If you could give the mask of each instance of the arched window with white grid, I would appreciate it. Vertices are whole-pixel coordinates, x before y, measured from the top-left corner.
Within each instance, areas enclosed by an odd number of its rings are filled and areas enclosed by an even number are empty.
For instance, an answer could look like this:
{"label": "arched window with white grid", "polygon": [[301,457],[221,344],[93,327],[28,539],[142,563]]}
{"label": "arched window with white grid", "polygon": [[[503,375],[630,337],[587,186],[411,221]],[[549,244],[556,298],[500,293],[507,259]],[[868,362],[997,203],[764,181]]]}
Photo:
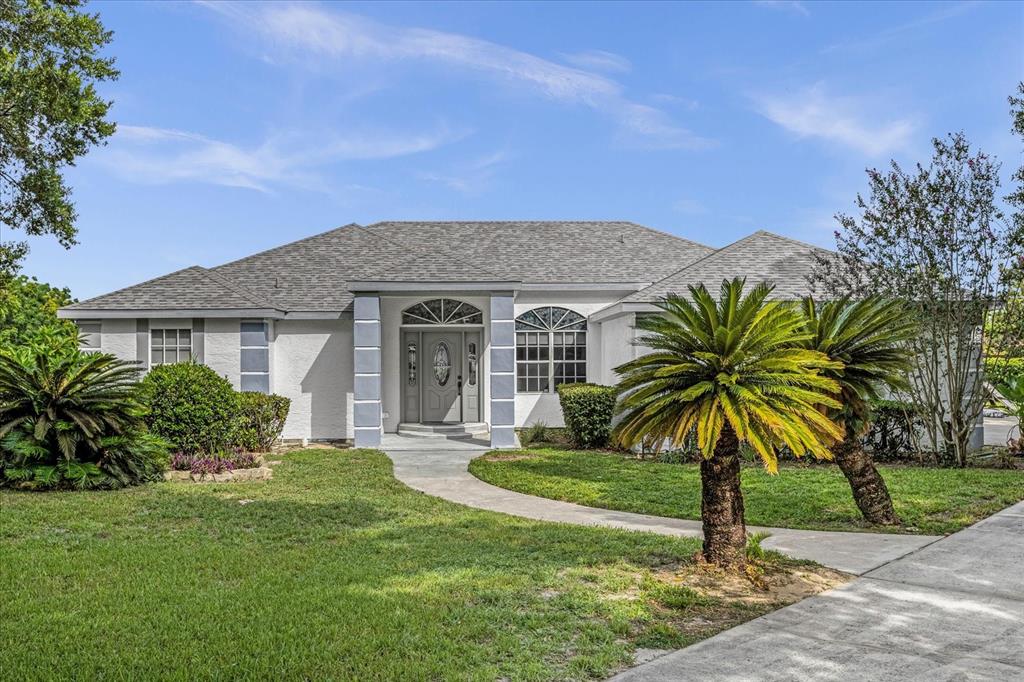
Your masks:
{"label": "arched window with white grid", "polygon": [[587,321],[582,315],[562,307],[546,306],[529,310],[516,318],[517,393],[552,393],[560,383],[583,383],[587,381],[586,360]]}

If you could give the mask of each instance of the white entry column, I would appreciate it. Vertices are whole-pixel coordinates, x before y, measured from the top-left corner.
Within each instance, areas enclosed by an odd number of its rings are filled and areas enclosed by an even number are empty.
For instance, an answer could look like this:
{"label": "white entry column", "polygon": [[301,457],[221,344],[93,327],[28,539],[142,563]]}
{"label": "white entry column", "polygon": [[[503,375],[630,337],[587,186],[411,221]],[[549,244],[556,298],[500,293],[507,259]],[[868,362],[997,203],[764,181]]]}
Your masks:
{"label": "white entry column", "polygon": [[355,295],[354,306],[353,338],[354,342],[354,381],[353,410],[355,447],[378,447],[381,443],[382,431],[381,384],[381,334],[380,301],[378,296]]}
{"label": "white entry column", "polygon": [[491,446],[495,448],[510,448],[516,446],[515,431],[515,341],[513,297],[511,293],[490,296],[490,356],[489,369]]}

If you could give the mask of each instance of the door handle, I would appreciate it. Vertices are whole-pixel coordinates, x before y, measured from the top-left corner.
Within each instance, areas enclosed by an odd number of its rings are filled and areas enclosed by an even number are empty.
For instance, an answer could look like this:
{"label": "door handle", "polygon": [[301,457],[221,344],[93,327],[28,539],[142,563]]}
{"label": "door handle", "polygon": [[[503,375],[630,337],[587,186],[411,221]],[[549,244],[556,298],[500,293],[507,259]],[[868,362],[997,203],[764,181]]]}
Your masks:
{"label": "door handle", "polygon": [[458,395],[462,396],[462,375],[458,375],[457,378],[457,387]]}

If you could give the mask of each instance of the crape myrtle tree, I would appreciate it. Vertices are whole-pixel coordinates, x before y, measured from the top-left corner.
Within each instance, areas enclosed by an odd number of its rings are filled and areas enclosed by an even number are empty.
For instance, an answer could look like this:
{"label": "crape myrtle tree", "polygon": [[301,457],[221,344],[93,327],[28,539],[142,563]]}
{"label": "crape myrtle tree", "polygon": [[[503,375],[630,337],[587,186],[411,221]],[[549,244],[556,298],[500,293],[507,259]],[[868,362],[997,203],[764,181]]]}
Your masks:
{"label": "crape myrtle tree", "polygon": [[744,280],[724,280],[717,300],[704,286],[690,287],[690,297],[671,295],[657,304],[662,314],[638,318],[636,325],[643,333],[638,342],[654,351],[615,368],[620,377],[619,419],[613,435],[619,444],[630,448],[642,443],[680,447],[693,436],[701,453],[701,513],[704,536],[703,555],[708,562],[723,567],[742,567],[745,563],[746,530],[740,480],[741,444],[756,453],[770,472],[777,472],[777,450],[785,448],[795,455],[831,459],[830,446],[842,437],[842,430],[825,413],[843,407],[836,399],[840,386],[822,370],[842,367],[823,353],[800,345],[812,338],[800,309],[788,302],[767,300],[773,287],[763,283],[744,293]]}
{"label": "crape myrtle tree", "polygon": [[[118,77],[111,58],[97,54],[112,39],[95,14],[79,12],[80,0],[0,0],[0,227],[5,235],[16,229],[28,236],[53,235],[64,248],[74,244],[77,232],[70,190],[61,174],[81,156],[114,133],[115,125],[106,118],[111,103],[98,96],[95,85]],[[15,272],[28,249],[26,241],[0,241],[0,287]]]}
{"label": "crape myrtle tree", "polygon": [[[999,163],[983,153],[972,151],[963,133],[932,140],[933,156],[929,165],[918,164],[908,171],[893,161],[887,171],[868,170],[868,193],[857,197],[858,215],[837,214],[841,229],[836,231],[837,255],[819,256],[812,280],[829,297],[849,296],[858,299],[874,296],[901,301],[918,326],[918,333],[906,342],[911,362],[905,373],[906,388],[896,394],[923,416],[924,432],[916,447],[928,449],[950,463],[965,466],[972,435],[988,394],[979,372],[984,323],[993,311],[1000,310],[1019,281],[1017,263],[1020,257],[1021,225],[1007,222],[997,205]],[[1014,340],[1005,334],[999,343],[1008,345]]]}
{"label": "crape myrtle tree", "polygon": [[[1024,163],[1013,172],[1014,189],[1005,199],[1011,208],[1008,251],[1016,256],[1009,259],[1001,273],[1006,295],[1001,307],[991,313],[986,328],[986,374],[989,381],[997,386],[1024,376]],[[1018,84],[1017,95],[1008,97],[1012,121],[1011,131],[1024,142],[1024,81]]]}

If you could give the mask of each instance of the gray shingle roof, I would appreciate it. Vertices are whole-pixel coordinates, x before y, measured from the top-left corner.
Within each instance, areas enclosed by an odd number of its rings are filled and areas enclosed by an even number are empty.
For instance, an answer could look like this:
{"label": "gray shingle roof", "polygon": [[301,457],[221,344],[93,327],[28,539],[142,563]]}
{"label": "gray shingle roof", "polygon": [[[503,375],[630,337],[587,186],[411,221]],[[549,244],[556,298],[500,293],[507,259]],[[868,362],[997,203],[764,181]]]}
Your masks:
{"label": "gray shingle roof", "polygon": [[367,227],[351,224],[209,269],[194,267],[79,303],[69,309],[157,309],[272,308],[284,311],[344,311],[354,299],[346,284],[353,281],[451,281],[496,280],[548,283],[653,282],[714,251],[711,247],[632,223],[609,221],[506,221],[498,222],[380,222]]}
{"label": "gray shingle roof", "polygon": [[765,231],[758,231],[725,247],[687,266],[658,282],[625,298],[623,302],[652,302],[672,293],[687,295],[689,285],[703,284],[715,295],[723,279],[746,277],[748,287],[766,281],[776,285],[772,297],[787,299],[799,298],[814,293],[807,279],[815,263],[814,253],[830,253],[827,250]]}
{"label": "gray shingle roof", "polygon": [[216,273],[198,266],[193,266],[145,282],[65,307],[69,309],[99,309],[116,310],[139,309],[165,309],[241,308],[248,309],[269,307],[263,300]]}
{"label": "gray shingle roof", "polygon": [[713,252],[713,248],[627,221],[489,221],[485,222],[382,222],[367,226],[367,230],[419,249],[446,252],[459,259],[516,281],[543,283],[628,282],[654,282],[674,272],[684,265]]}

